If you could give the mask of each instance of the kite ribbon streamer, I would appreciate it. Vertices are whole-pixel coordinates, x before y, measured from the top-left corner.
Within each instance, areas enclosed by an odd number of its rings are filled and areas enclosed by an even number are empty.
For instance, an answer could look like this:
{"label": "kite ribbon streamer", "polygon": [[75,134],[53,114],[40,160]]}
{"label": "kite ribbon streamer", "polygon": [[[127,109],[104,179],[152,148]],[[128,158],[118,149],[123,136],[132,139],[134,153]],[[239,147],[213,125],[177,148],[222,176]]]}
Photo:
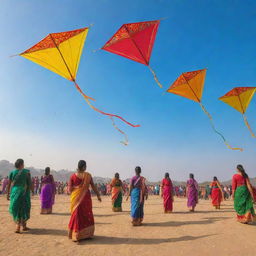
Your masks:
{"label": "kite ribbon streamer", "polygon": [[148,65],[148,67],[153,75],[154,77],[154,79],[160,88],[162,88],[163,87],[159,80],[158,81],[158,76],[157,78],[156,74],[152,68]]}
{"label": "kite ribbon streamer", "polygon": [[243,151],[243,149],[241,148],[235,148],[231,147],[227,141],[226,140],[224,136],[218,131],[217,131],[213,122],[213,119],[209,112],[208,112],[204,106],[200,101],[199,103],[200,105],[205,114],[207,115],[210,121],[212,127],[216,134],[217,133],[220,137],[221,135],[221,137],[228,148],[232,150],[238,150]]}
{"label": "kite ribbon streamer", "polygon": [[77,90],[81,93],[84,98],[87,99],[94,100],[95,102],[95,99],[90,97],[85,94],[84,93],[79,86],[75,81],[73,81],[75,85]]}
{"label": "kite ribbon streamer", "polygon": [[140,127],[140,125],[135,125],[125,120],[125,119],[118,115],[107,113],[100,110],[93,106],[87,98],[85,98],[86,101],[89,106],[94,110],[102,114],[110,117],[114,117],[118,118],[124,122],[128,125],[132,126],[133,127]]}
{"label": "kite ribbon streamer", "polygon": [[116,130],[120,132],[120,133],[124,135],[125,139],[125,141],[120,141],[120,143],[124,144],[126,146],[129,144],[128,137],[125,133],[126,132],[124,132],[117,127],[115,123],[113,118],[111,117],[109,118],[112,120],[112,124]]}
{"label": "kite ribbon streamer", "polygon": [[253,138],[256,138],[256,137],[251,128],[245,115],[243,114],[244,121],[251,134]]}
{"label": "kite ribbon streamer", "polygon": [[118,118],[127,124],[133,127],[140,127],[140,125],[134,125],[127,121],[123,118],[120,116],[112,114],[106,113],[96,108],[90,103],[89,99],[95,100],[94,99],[89,97],[83,93],[83,92],[76,82],[74,80],[75,85],[77,89],[82,95],[86,101],[89,106],[94,110],[104,115],[107,115],[111,119],[113,127],[119,132],[124,135],[125,139],[125,141],[123,141],[119,142],[126,146],[129,144],[128,137],[125,132],[124,132],[116,126],[116,125],[113,118],[114,117]]}

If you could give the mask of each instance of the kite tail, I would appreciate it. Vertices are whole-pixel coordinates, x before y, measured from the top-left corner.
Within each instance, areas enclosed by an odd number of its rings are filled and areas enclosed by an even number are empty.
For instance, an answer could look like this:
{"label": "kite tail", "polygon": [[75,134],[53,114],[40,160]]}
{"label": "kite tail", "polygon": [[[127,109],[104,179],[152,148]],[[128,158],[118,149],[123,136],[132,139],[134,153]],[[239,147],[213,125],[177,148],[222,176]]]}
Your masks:
{"label": "kite tail", "polygon": [[116,126],[116,125],[113,118],[111,116],[110,118],[112,122],[112,124],[116,130],[120,132],[120,133],[124,135],[125,141],[121,141],[119,142],[126,146],[129,144],[128,137],[125,132],[124,132]]}
{"label": "kite tail", "polygon": [[86,101],[89,106],[94,110],[104,115],[111,117],[115,117],[121,120],[127,124],[128,125],[134,127],[140,127],[140,125],[135,125],[127,121],[122,117],[118,115],[107,113],[100,110],[95,107],[91,104],[89,100],[94,100],[93,98],[89,97],[83,93],[83,92],[77,84],[75,82],[76,87],[78,90],[82,95]]}
{"label": "kite tail", "polygon": [[214,130],[214,132],[218,134],[223,140],[225,144],[229,149],[234,150],[238,150],[243,151],[243,149],[241,148],[235,148],[231,147],[227,141],[226,140],[224,136],[217,130],[216,130],[215,126],[213,122],[213,119],[209,112],[208,112],[204,106],[200,101],[199,103],[200,105],[205,114],[207,115],[210,121],[212,129]]}
{"label": "kite tail", "polygon": [[90,97],[85,94],[84,93],[76,82],[74,80],[74,83],[76,87],[76,89],[81,93],[79,94],[83,94],[81,95],[86,99],[94,100],[94,101],[96,100]]}
{"label": "kite tail", "polygon": [[90,107],[94,110],[102,114],[110,117],[114,117],[118,118],[124,122],[128,125],[132,126],[133,127],[140,127],[140,125],[135,125],[125,120],[125,119],[118,115],[107,113],[100,110],[93,106],[87,98],[86,100],[87,102]]}
{"label": "kite tail", "polygon": [[244,121],[251,134],[253,138],[256,138],[256,137],[251,128],[245,115],[243,114]]}
{"label": "kite tail", "polygon": [[154,79],[160,88],[162,88],[163,87],[161,83],[159,81],[156,75],[156,74],[152,68],[148,65],[148,67],[153,75],[154,77]]}

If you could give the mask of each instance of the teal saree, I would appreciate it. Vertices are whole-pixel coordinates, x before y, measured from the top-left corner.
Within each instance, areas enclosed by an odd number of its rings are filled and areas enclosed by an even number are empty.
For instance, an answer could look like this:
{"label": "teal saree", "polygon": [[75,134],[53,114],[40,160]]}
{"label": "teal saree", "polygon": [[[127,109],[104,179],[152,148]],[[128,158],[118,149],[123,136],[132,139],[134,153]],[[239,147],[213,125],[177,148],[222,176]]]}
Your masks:
{"label": "teal saree", "polygon": [[14,221],[19,224],[22,224],[26,222],[30,217],[31,202],[30,201],[30,192],[31,180],[30,171],[25,169],[21,169],[23,170],[13,170],[10,174],[10,181],[12,182],[12,186],[10,196],[10,202],[9,211],[12,216]]}

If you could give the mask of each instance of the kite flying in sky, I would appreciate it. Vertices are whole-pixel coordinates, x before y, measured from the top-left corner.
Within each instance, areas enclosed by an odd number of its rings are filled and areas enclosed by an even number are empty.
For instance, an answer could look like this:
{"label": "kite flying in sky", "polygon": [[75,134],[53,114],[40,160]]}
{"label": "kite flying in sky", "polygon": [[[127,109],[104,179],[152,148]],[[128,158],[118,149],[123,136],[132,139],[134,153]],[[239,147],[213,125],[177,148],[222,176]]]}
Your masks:
{"label": "kite flying in sky", "polygon": [[32,61],[45,68],[50,70],[67,79],[74,83],[75,87],[82,95],[86,101],[89,106],[94,110],[98,112],[111,118],[113,126],[120,132],[125,136],[125,142],[121,142],[125,145],[129,144],[128,143],[126,134],[117,127],[114,122],[114,117],[118,118],[127,124],[133,127],[139,127],[139,125],[134,125],[124,119],[120,116],[103,112],[92,105],[90,101],[94,99],[86,95],[81,89],[78,85],[76,81],[76,75],[78,70],[80,59],[85,41],[88,33],[89,27],[80,29],[57,33],[52,33],[48,35],[43,39],[39,42],[30,48],[19,55]]}
{"label": "kite flying in sky", "polygon": [[182,73],[176,80],[169,88],[167,92],[175,94],[189,99],[199,103],[200,106],[204,112],[208,117],[210,119],[211,125],[214,131],[219,135],[220,135],[226,145],[229,149],[242,151],[242,149],[240,148],[232,148],[228,143],[225,138],[221,133],[217,131],[214,125],[212,117],[209,113],[204,106],[201,101],[203,93],[205,77],[206,75],[206,69],[201,69],[203,70],[200,70],[189,72]]}
{"label": "kite flying in sky", "polygon": [[160,20],[151,21],[141,22],[135,23],[123,24],[119,29],[105,45],[101,49],[127,58],[145,65],[148,66],[153,75],[155,80],[160,88],[162,88],[162,86],[153,70],[149,65],[151,55],[156,35],[160,22]]}
{"label": "kite flying in sky", "polygon": [[251,128],[249,124],[245,115],[245,113],[255,93],[256,89],[256,87],[238,87],[234,88],[223,96],[219,98],[220,100],[229,105],[238,111],[243,115],[244,121],[252,136],[253,137],[255,138],[256,137]]}

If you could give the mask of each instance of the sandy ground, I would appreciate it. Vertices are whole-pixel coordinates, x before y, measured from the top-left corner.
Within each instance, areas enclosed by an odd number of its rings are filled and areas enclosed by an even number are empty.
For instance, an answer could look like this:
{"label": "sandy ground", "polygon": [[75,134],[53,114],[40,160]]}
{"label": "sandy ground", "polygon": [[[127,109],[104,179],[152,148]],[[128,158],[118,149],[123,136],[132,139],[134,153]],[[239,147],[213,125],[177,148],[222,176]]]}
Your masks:
{"label": "sandy ground", "polygon": [[212,208],[209,201],[200,201],[196,213],[188,213],[186,207],[186,203],[185,199],[175,199],[174,208],[175,212],[171,214],[163,214],[162,209],[162,202],[160,197],[154,196],[150,197],[145,206],[145,217],[144,226],[138,227],[132,227],[130,222],[129,209],[130,202],[125,202],[123,206],[124,213],[112,213],[111,208],[110,197],[103,197],[103,203],[97,202],[95,198],[93,200],[96,225],[95,239],[84,241],[79,244],[74,243],[67,238],[67,226],[69,219],[69,197],[64,195],[62,196],[57,196],[53,215],[39,215],[40,202],[38,197],[33,197],[32,202],[32,212],[29,224],[31,231],[21,234],[16,234],[13,232],[15,227],[8,212],[8,203],[3,195],[0,198],[0,255],[16,256],[29,255],[37,256],[46,255],[91,255],[89,256],[98,255],[104,256],[113,255],[138,255],[142,256],[146,255],[177,256],[183,255],[234,256],[238,255],[255,256],[256,252],[255,240],[256,236],[256,225],[244,225],[236,222],[232,205],[232,201],[226,201],[220,211],[217,211]]}

